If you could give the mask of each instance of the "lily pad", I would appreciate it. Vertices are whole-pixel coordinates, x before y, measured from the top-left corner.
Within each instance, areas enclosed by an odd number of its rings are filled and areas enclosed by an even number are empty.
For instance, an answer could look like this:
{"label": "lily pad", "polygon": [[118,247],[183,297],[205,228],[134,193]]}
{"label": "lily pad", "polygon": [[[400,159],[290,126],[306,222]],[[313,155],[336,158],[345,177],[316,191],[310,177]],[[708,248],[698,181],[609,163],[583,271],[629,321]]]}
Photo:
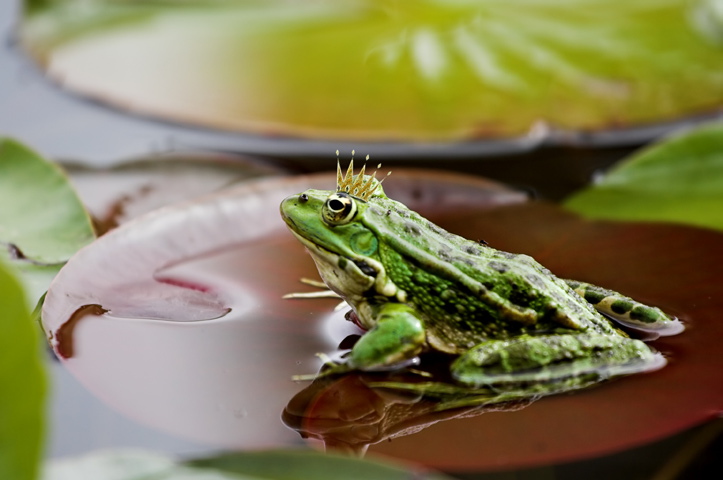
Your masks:
{"label": "lily pad", "polygon": [[402,466],[386,461],[371,461],[306,450],[283,450],[236,453],[188,461],[175,461],[162,455],[139,451],[126,450],[91,453],[82,457],[52,461],[46,470],[42,480],[171,480],[175,479],[192,480],[328,480],[340,478],[340,472],[346,472],[356,480],[402,480],[412,478],[423,480],[451,480],[447,476],[408,466]]}
{"label": "lily pad", "polygon": [[594,184],[566,200],[565,206],[571,210],[591,218],[633,221],[665,221],[723,230],[723,123],[714,123],[704,127],[680,134],[645,149],[615,167]]}
{"label": "lily pad", "polygon": [[[333,187],[334,178],[317,176],[255,181],[230,192],[159,211],[125,224],[113,232],[115,245],[98,242],[82,252],[97,248],[116,253],[118,262],[166,244],[203,240],[189,251],[202,256],[183,260],[174,245],[174,263],[157,273],[154,269],[170,257],[147,256],[149,265],[123,276],[124,288],[147,290],[149,298],[156,298],[149,278],[162,278],[183,299],[185,289],[211,296],[231,312],[216,320],[186,322],[183,307],[177,320],[169,309],[162,322],[142,316],[127,318],[107,307],[119,295],[108,279],[116,277],[115,266],[97,261],[109,255],[76,255],[51,288],[43,319],[57,352],[59,332],[74,348],[62,363],[91,391],[114,408],[140,422],[181,437],[233,449],[263,448],[296,445],[300,436],[323,439],[330,448],[354,447],[450,471],[497,470],[577,460],[645,444],[716,417],[723,409],[723,394],[710,386],[723,384],[723,368],[717,340],[723,334],[718,317],[723,305],[720,295],[723,233],[675,225],[610,223],[587,221],[552,205],[520,203],[520,195],[469,177],[435,174],[422,176],[403,189],[395,190],[396,180],[407,176],[397,169],[384,186],[387,194],[408,204],[447,229],[470,238],[483,239],[499,249],[530,254],[560,276],[579,279],[612,288],[678,316],[688,327],[680,335],[658,339],[651,344],[668,359],[668,365],[659,371],[623,378],[575,394],[545,397],[520,410],[483,414],[484,410],[439,412],[427,399],[378,387],[389,379],[382,373],[360,386],[351,376],[315,385],[291,382],[292,376],[313,373],[321,366],[315,353],[341,354],[348,346],[347,337],[364,333],[334,310],[335,300],[281,300],[281,295],[301,289],[298,278],[316,276],[314,264],[278,218],[278,204],[287,192],[300,192],[311,186]],[[85,309],[72,329],[62,327],[81,306],[95,303],[111,311]],[[222,248],[216,234],[247,230]],[[158,309],[167,309],[169,297],[157,299]],[[285,410],[284,418],[297,432],[283,426],[278,417]],[[65,303],[65,292],[75,296],[75,303]]]}
{"label": "lily pad", "polygon": [[[358,332],[357,328],[343,320],[343,312],[332,313],[327,302],[282,301],[282,295],[300,289],[299,278],[313,276],[313,266],[279,217],[279,205],[285,196],[313,187],[334,188],[334,175],[315,175],[304,177],[259,180],[189,203],[167,207],[131,221],[106,234],[70,260],[50,287],[41,319],[53,347],[67,366],[89,389],[138,420],[185,437],[236,448],[298,444],[298,436],[277,420],[287,402],[301,388],[290,377],[316,371],[320,365],[314,353],[335,350],[340,328]],[[396,170],[385,184],[387,193],[435,217],[447,210],[475,212],[498,205],[525,201],[527,196],[486,180],[440,172]],[[256,357],[252,362],[244,357],[247,353]]]}
{"label": "lily pad", "polygon": [[73,164],[63,165],[85,206],[92,216],[96,229],[101,234],[144,213],[174,203],[209,194],[238,184],[248,180],[271,175],[282,175],[288,172],[279,167],[265,164],[254,158],[238,155],[190,151],[141,158],[108,168],[94,168]]}
{"label": "lily pad", "polygon": [[63,87],[129,111],[212,128],[277,136],[374,141],[439,141],[546,136],[550,128],[561,131],[557,138],[566,142],[576,133],[646,126],[719,111],[723,95],[721,20],[718,0],[631,1],[627,0],[544,1],[452,1],[328,0],[305,2],[236,0],[232,1],[161,2],[68,0],[51,2],[30,0],[18,32],[22,45]]}
{"label": "lily pad", "polygon": [[92,241],[94,236],[89,217],[62,170],[18,142],[8,139],[0,139],[0,241],[11,249],[14,257],[44,264],[56,264],[65,262],[79,249]]}
{"label": "lily pad", "polygon": [[10,271],[2,260],[0,263],[0,347],[0,383],[2,390],[0,397],[0,478],[23,480],[34,480],[37,476],[41,450],[43,430],[45,387],[45,379],[40,359],[40,351],[36,326],[30,321],[30,313],[23,301],[24,295],[20,282]]}
{"label": "lily pad", "polygon": [[28,304],[34,305],[45,291],[63,263],[79,249],[92,241],[95,235],[88,215],[61,168],[14,140],[0,138],[0,259],[5,259],[21,272]]}

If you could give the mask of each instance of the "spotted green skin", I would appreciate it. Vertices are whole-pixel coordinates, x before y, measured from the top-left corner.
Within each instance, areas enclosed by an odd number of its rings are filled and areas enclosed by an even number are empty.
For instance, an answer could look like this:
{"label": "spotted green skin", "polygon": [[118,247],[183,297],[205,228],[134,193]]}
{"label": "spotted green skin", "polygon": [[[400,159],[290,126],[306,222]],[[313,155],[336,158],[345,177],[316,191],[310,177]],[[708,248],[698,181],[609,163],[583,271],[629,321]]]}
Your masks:
{"label": "spotted green skin", "polygon": [[347,224],[332,224],[321,214],[332,191],[312,190],[286,198],[281,205],[281,215],[292,232],[304,244],[315,261],[323,281],[352,307],[362,327],[369,330],[352,349],[347,367],[368,370],[381,369],[406,362],[425,350],[436,350],[458,356],[450,368],[455,380],[469,386],[494,385],[541,391],[539,385],[580,379],[580,384],[589,384],[591,377],[599,378],[657,368],[665,361],[642,341],[631,339],[594,307],[626,324],[665,334],[678,333],[680,324],[657,308],[645,306],[620,294],[585,283],[559,279],[529,256],[507,253],[449,233],[398,202],[387,198],[380,187],[367,202],[353,198],[357,211]]}

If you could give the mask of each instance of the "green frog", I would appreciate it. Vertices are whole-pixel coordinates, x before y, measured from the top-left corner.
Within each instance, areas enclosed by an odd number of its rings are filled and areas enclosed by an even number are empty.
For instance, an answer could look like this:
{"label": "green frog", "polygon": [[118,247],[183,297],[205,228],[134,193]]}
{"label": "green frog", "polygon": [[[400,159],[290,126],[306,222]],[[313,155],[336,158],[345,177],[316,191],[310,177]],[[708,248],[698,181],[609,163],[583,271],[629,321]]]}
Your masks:
{"label": "green frog", "polygon": [[346,360],[346,369],[383,370],[406,365],[424,351],[439,351],[456,356],[450,367],[452,378],[468,387],[497,386],[520,387],[580,379],[589,384],[591,376],[597,379],[655,369],[665,364],[664,358],[640,340],[631,338],[613,322],[662,335],[680,333],[683,325],[672,316],[613,291],[584,282],[560,279],[528,255],[504,252],[448,232],[398,202],[388,198],[375,175],[353,174],[353,160],[344,176],[337,161],[337,190],[309,190],[286,198],[279,207],[285,223],[311,255],[325,284],[352,307],[356,322],[367,331],[354,346]]}

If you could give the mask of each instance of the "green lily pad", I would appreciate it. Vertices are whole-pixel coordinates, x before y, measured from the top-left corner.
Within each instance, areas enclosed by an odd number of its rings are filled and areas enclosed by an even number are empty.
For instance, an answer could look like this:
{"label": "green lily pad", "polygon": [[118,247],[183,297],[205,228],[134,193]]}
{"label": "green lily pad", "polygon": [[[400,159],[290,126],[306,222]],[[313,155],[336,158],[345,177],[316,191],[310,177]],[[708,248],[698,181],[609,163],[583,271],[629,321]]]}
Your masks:
{"label": "green lily pad", "polygon": [[356,480],[400,480],[412,478],[423,480],[452,480],[447,476],[382,462],[322,453],[308,450],[275,450],[271,451],[235,453],[185,462],[177,462],[158,454],[139,451],[115,451],[95,453],[74,459],[65,459],[51,463],[46,470],[43,480],[95,480],[101,478],[108,480],[168,480],[181,478],[188,480],[302,480],[310,479],[321,480],[344,478],[352,478]]}
{"label": "green lily pad", "polygon": [[723,123],[714,123],[704,127],[676,136],[639,152],[607,173],[599,182],[574,195],[566,201],[565,207],[591,218],[636,221],[665,221],[723,230]]}
{"label": "green lily pad", "polygon": [[519,137],[542,124],[561,130],[584,132],[640,126],[719,111],[723,95],[723,21],[718,0],[587,0],[583,1],[531,0],[452,1],[330,0],[291,3],[285,0],[173,1],[164,2],[67,0],[63,1],[29,1],[19,31],[22,46],[64,87],[131,111],[208,127],[273,135],[352,140],[439,141]]}
{"label": "green lily pad", "polygon": [[8,139],[0,139],[0,243],[7,245],[11,250],[11,255],[16,258],[42,264],[57,264],[65,262],[80,248],[95,239],[90,218],[61,169],[18,142]]}
{"label": "green lily pad", "polygon": [[13,140],[0,138],[0,259],[4,259],[20,272],[29,305],[35,305],[65,261],[79,249],[95,238],[90,218],[61,169],[18,142]]}
{"label": "green lily pad", "polygon": [[42,366],[39,357],[39,342],[35,326],[30,320],[30,314],[23,300],[24,296],[20,283],[5,265],[0,261],[0,344],[0,440],[0,478],[19,480],[34,480],[37,475],[41,446],[45,381]]}

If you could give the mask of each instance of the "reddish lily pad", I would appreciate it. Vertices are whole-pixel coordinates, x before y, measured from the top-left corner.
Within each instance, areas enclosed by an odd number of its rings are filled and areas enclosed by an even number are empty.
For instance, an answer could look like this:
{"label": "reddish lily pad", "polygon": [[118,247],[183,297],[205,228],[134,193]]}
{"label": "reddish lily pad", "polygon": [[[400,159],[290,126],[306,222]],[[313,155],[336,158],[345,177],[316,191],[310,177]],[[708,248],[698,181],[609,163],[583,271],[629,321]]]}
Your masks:
{"label": "reddish lily pad", "polygon": [[[330,176],[258,181],[229,194],[173,208],[133,221],[104,237],[106,242],[128,242],[128,249],[116,251],[101,238],[96,244],[122,262],[142,244],[164,256],[159,261],[151,254],[148,264],[120,277],[131,282],[143,279],[142,288],[157,288],[146,281],[171,260],[161,277],[172,283],[176,296],[193,285],[201,299],[213,291],[220,307],[232,309],[224,318],[209,321],[173,322],[174,309],[160,301],[166,321],[120,317],[116,311],[79,320],[72,335],[74,354],[63,362],[88,388],[117,409],[138,420],[177,435],[230,448],[278,446],[298,443],[298,434],[279,423],[279,414],[290,409],[307,424],[315,422],[319,404],[306,416],[303,405],[289,403],[307,385],[291,382],[292,375],[313,373],[319,366],[315,352],[334,353],[347,336],[362,333],[326,300],[280,300],[281,294],[299,290],[298,278],[315,276],[314,265],[277,217],[278,202],[287,192],[334,184]],[[510,192],[479,182],[475,201],[470,178],[436,186],[450,193],[435,200],[436,211],[412,202],[415,197],[434,198],[435,181],[446,179],[435,174],[405,196],[394,188],[397,171],[384,186],[387,193],[408,203],[450,230],[472,238],[483,238],[496,248],[531,254],[559,275],[604,285],[661,307],[682,318],[686,332],[653,343],[670,361],[661,371],[624,378],[576,394],[548,397],[518,411],[452,418],[411,407],[406,430],[401,419],[387,423],[401,432],[392,442],[374,443],[385,435],[374,436],[354,422],[344,435],[367,435],[369,450],[451,471],[474,471],[521,467],[581,459],[646,443],[715,417],[723,410],[723,371],[717,340],[723,333],[716,319],[723,306],[720,296],[723,234],[682,226],[623,224],[587,221],[552,206],[532,204],[490,209],[492,205],[520,203]],[[51,288],[43,315],[47,331],[55,335],[76,309],[87,303],[112,304],[119,292],[104,283],[115,266],[96,268],[99,257],[91,254],[74,256]],[[247,228],[234,241],[214,239],[217,234],[228,235],[232,227],[216,230],[215,223],[233,216]],[[175,246],[171,256],[158,246],[171,240],[179,245],[203,238],[199,247]],[[464,199],[465,212],[445,202],[445,198]],[[333,412],[332,391],[324,395],[324,412]],[[346,421],[359,412],[346,406]],[[467,194],[461,197],[456,191],[466,181]],[[73,305],[63,299],[73,292]],[[203,257],[180,262],[201,253]]]}
{"label": "reddish lily pad", "polygon": [[623,0],[462,2],[365,0],[326,0],[313,2],[257,1],[156,2],[67,0],[42,2],[30,0],[19,32],[23,47],[64,87],[127,110],[208,127],[272,135],[354,140],[441,141],[547,135],[546,124],[562,131],[559,140],[569,140],[572,132],[589,132],[666,122],[687,116],[719,111],[723,95],[721,22],[716,0],[640,2]]}
{"label": "reddish lily pad", "polygon": [[[336,180],[331,174],[259,181],[205,199],[157,211],[115,229],[72,258],[53,283],[47,297],[42,317],[46,333],[69,369],[98,396],[133,417],[154,426],[203,441],[233,447],[254,447],[296,443],[299,436],[277,421],[287,402],[300,388],[290,376],[316,371],[319,365],[314,353],[335,350],[339,330],[359,331],[329,310],[329,302],[282,301],[282,294],[300,289],[299,278],[313,276],[313,269],[301,246],[290,237],[278,213],[279,204],[286,195],[312,187],[331,188]],[[526,196],[484,180],[436,172],[396,171],[386,191],[437,216],[442,210],[473,211],[501,204],[524,201]],[[194,300],[204,309],[187,309],[189,302]],[[229,307],[231,311],[218,320],[202,321],[223,314]],[[75,315],[75,323],[66,322]]]}

